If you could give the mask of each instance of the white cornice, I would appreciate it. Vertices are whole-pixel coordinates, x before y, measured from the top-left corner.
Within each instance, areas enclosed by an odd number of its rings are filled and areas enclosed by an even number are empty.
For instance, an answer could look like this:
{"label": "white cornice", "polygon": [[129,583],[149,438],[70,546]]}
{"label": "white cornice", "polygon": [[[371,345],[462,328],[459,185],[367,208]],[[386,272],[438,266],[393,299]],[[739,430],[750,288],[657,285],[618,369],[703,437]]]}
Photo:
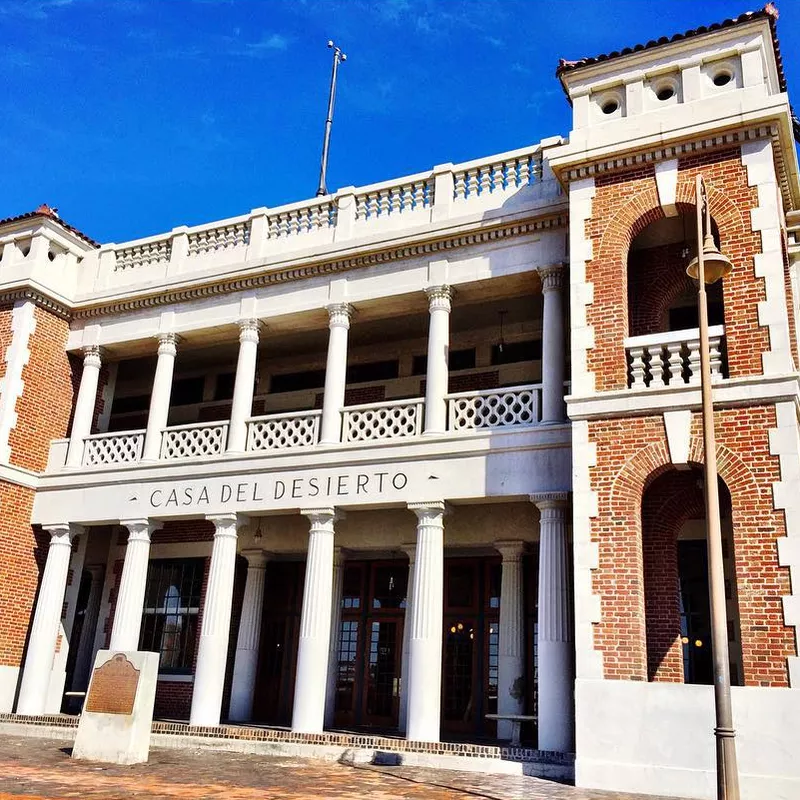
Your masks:
{"label": "white cornice", "polygon": [[40,477],[38,473],[19,467],[7,464],[0,464],[0,481],[17,485],[36,490],[40,482]]}

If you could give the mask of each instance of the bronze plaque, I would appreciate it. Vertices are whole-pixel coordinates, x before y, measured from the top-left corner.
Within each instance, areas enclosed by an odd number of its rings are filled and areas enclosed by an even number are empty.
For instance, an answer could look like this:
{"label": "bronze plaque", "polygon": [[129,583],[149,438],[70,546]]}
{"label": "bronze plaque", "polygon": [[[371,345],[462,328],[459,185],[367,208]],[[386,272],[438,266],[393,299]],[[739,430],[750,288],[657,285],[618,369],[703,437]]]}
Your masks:
{"label": "bronze plaque", "polygon": [[94,671],[91,687],[85,708],[87,712],[132,715],[140,673],[124,654],[119,653]]}

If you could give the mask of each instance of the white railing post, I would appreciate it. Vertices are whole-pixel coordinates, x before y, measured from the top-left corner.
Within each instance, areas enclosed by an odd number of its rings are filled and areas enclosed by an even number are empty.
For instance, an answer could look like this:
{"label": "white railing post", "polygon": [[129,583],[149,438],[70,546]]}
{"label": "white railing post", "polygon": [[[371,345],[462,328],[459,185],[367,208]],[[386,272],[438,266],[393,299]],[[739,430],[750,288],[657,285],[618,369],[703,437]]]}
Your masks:
{"label": "white railing post", "polygon": [[664,365],[662,360],[663,348],[655,346],[649,348],[650,360],[650,372],[651,378],[650,385],[651,389],[666,386]]}
{"label": "white railing post", "polygon": [[710,360],[710,370],[712,382],[717,382],[723,378],[722,369],[722,333],[716,333],[712,330],[709,338]]}
{"label": "white railing post", "polygon": [[227,452],[244,452],[246,447],[247,427],[247,419],[251,416],[256,376],[260,322],[255,319],[244,319],[239,322],[240,333],[239,338],[240,343],[233,395],[227,445]]}
{"label": "white railing post", "polygon": [[178,336],[173,332],[159,334],[158,360],[155,373],[147,423],[143,455],[142,459],[146,461],[156,461],[160,456],[162,432],[166,426],[168,417],[175,359],[177,351]]}
{"label": "white railing post", "polygon": [[259,258],[266,254],[268,235],[269,237],[269,222],[268,215],[269,211],[265,206],[251,210],[250,215],[250,238],[246,253],[246,259],[249,260]]}
{"label": "white railing post", "polygon": [[99,377],[101,366],[101,349],[97,346],[88,346],[83,348],[84,357],[83,362],[83,368],[73,420],[66,463],[67,467],[79,467],[83,460],[84,444],[86,437],[90,436],[96,401]]}
{"label": "white railing post", "polygon": [[170,274],[182,273],[186,267],[186,262],[189,250],[188,237],[188,226],[180,226],[172,229],[172,239],[168,270]]}
{"label": "white railing post", "polygon": [[685,343],[687,351],[687,356],[689,372],[689,383],[699,385],[701,381],[701,366],[700,343],[699,337],[688,339]]}
{"label": "white railing post", "polygon": [[336,222],[334,234],[334,240],[339,241],[352,238],[353,234],[353,229],[356,218],[356,208],[355,187],[350,186],[339,190],[336,194],[334,199],[337,209]]}
{"label": "white railing post", "polygon": [[454,198],[454,175],[452,162],[435,166],[433,170],[434,188],[434,197],[431,206],[431,222],[436,222],[448,219],[452,216],[452,210]]}
{"label": "white railing post", "polygon": [[631,388],[645,388],[646,359],[646,354],[648,351],[646,347],[631,347],[628,351],[632,362],[630,367],[631,375]]}
{"label": "white railing post", "polygon": [[682,376],[681,377],[682,368],[680,355],[681,347],[680,343],[671,342],[664,345],[664,351],[665,355],[664,362],[664,376],[666,381],[670,386],[681,382]]}

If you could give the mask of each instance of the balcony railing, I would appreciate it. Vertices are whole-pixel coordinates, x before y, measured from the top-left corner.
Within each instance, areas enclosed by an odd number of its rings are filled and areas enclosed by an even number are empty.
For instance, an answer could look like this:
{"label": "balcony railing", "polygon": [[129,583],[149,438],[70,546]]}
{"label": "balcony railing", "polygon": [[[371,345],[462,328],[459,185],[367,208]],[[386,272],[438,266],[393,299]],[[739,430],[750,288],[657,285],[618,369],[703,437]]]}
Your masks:
{"label": "balcony railing", "polygon": [[346,407],[343,411],[343,441],[347,443],[401,438],[419,436],[422,431],[424,397],[407,400],[366,404]]}
{"label": "balcony railing", "polygon": [[448,410],[448,428],[452,431],[465,431],[478,429],[536,425],[539,421],[539,399],[540,385],[530,385],[517,387],[451,394],[447,396]]}
{"label": "balcony railing", "polygon": [[227,438],[229,422],[211,422],[168,427],[164,431],[162,437],[161,458],[166,460],[199,457],[220,455],[224,450]]}
{"label": "balcony railing", "polygon": [[[531,426],[539,424],[541,384],[482,391],[464,392],[447,395],[448,417],[448,430],[455,433],[483,429]],[[420,437],[423,431],[424,397],[350,406],[342,410],[342,443],[360,443]],[[255,416],[247,420],[246,453],[315,447],[320,440],[321,410]],[[171,460],[220,456],[225,452],[229,426],[227,420],[167,427],[162,433],[160,460]],[[142,458],[145,430],[91,435],[85,440],[83,466],[95,466],[136,463]]]}
{"label": "balcony railing", "polygon": [[[424,172],[357,188],[348,187],[335,194],[271,208],[260,208],[243,215],[192,227],[180,226],[168,232],[119,244],[105,244],[89,257],[99,259],[92,282],[84,284],[82,290],[89,294],[123,286],[164,281],[191,271],[232,266],[254,259],[275,256],[301,248],[324,246],[354,238],[395,232],[398,228],[423,225],[470,213],[505,209],[517,211],[527,203],[561,202],[564,197],[556,181],[550,180],[544,190],[542,146],[537,145],[456,165],[446,164]],[[543,187],[535,193],[523,191],[535,186]]]}
{"label": "balcony railing", "polygon": [[144,429],[117,433],[105,433],[88,436],[84,441],[83,464],[87,466],[91,466],[118,463],[130,463],[138,461],[141,457],[145,433]]}
{"label": "balcony railing", "polygon": [[307,447],[317,444],[319,437],[321,411],[304,411],[295,413],[275,414],[250,418],[247,424],[248,428],[246,450],[253,451]]}
{"label": "balcony railing", "polygon": [[[628,365],[628,386],[632,389],[651,389],[682,384],[700,384],[700,355],[699,328],[632,337],[624,340]],[[725,361],[725,326],[714,326],[709,328],[710,363],[712,380],[716,381],[728,376]]]}

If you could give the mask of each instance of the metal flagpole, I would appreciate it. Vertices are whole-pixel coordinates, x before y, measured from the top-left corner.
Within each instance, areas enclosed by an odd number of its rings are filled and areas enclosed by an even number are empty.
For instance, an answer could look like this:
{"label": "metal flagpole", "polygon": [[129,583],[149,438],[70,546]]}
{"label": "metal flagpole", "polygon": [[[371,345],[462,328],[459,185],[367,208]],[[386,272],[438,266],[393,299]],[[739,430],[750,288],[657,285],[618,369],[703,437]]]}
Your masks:
{"label": "metal flagpole", "polygon": [[333,60],[327,114],[325,125],[321,162],[319,183],[316,195],[321,196],[327,194],[326,181],[326,177],[330,139],[332,124],[337,76],[339,63],[346,61],[346,56],[332,40],[328,40],[327,47],[333,49]]}

